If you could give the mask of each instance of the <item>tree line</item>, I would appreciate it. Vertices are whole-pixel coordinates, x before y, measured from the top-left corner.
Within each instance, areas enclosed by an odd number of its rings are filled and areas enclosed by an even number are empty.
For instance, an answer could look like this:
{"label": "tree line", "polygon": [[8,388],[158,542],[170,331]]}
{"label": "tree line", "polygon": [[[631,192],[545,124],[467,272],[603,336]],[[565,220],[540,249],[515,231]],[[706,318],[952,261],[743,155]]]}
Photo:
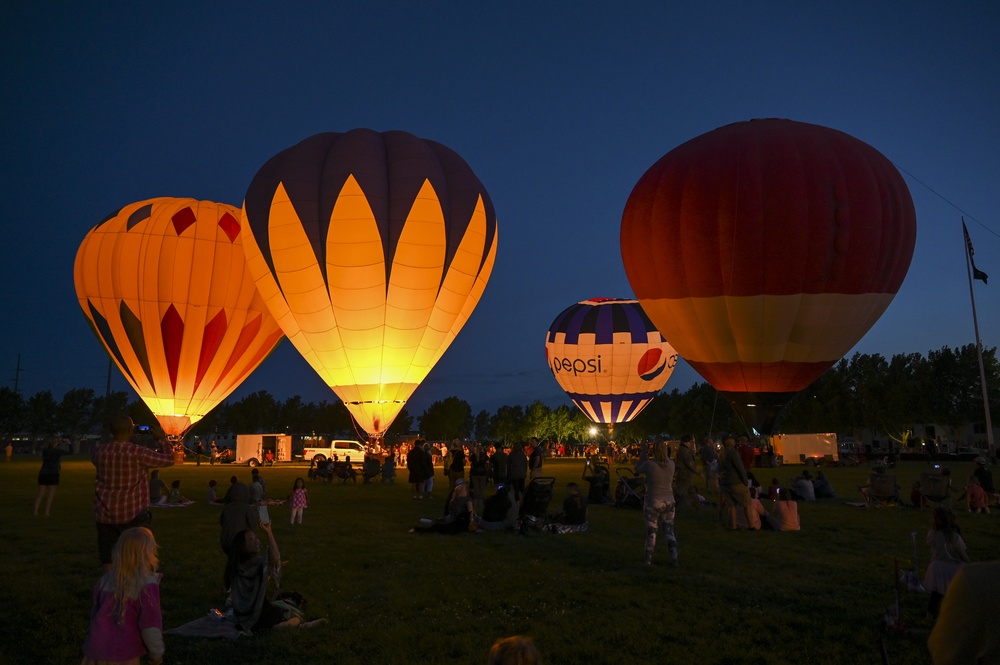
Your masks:
{"label": "tree line", "polygon": [[[953,350],[946,346],[926,354],[896,354],[888,360],[878,354],[859,354],[841,360],[808,388],[792,399],[778,421],[778,430],[789,433],[816,432],[859,433],[864,430],[894,437],[918,423],[933,423],[952,428],[985,421],[976,347],[971,344]],[[650,437],[747,431],[725,400],[704,381],[681,391],[661,392],[633,422],[616,425],[612,434],[604,425],[597,428],[570,402],[552,408],[538,400],[527,405],[504,405],[492,413],[484,409],[474,414],[470,403],[454,395],[433,403],[418,418],[403,410],[390,427],[388,436],[417,430],[431,440],[471,439],[511,442],[535,438],[583,444],[597,438],[630,442]],[[137,423],[155,424],[155,419],[142,400],[130,400],[125,391],[99,397],[90,389],[72,389],[58,402],[50,391],[42,391],[26,399],[6,386],[0,389],[0,434],[7,438],[19,432],[36,439],[58,434],[76,441],[87,435],[103,436],[109,417],[127,411]],[[361,438],[346,407],[340,402],[305,403],[299,395],[280,401],[262,390],[235,401],[225,401],[194,426],[189,435],[206,438],[227,433],[273,432],[331,434]],[[982,351],[992,419],[1000,425],[1000,366],[995,347]]]}

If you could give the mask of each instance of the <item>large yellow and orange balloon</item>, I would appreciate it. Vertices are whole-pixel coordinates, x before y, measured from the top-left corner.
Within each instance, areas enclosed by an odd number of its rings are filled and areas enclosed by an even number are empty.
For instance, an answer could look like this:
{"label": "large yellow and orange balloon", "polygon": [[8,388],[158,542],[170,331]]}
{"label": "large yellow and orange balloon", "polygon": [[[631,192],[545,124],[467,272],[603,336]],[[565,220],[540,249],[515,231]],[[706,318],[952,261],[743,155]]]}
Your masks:
{"label": "large yellow and orange balloon", "polygon": [[178,438],[234,390],[270,353],[283,336],[247,271],[239,209],[228,205],[182,198],[157,198],[130,204],[102,221],[86,235],[76,255],[74,275],[77,297],[90,326],[133,388],[149,407],[167,435]]}
{"label": "large yellow and orange balloon", "polygon": [[840,131],[777,118],[730,124],[686,142],[665,155],[642,176],[626,202],[621,229],[621,247],[626,273],[636,295],[657,328],[695,370],[727,396],[743,417],[760,431],[769,432],[782,405],[796,392],[805,388],[855,345],[891,302],[908,271],[916,236],[915,211],[906,185],[893,164],[872,147]]}
{"label": "large yellow and orange balloon", "polygon": [[677,355],[655,327],[635,299],[597,298],[579,302],[562,311],[554,320],[546,335],[546,359],[556,380],[582,412],[593,422],[612,425],[631,421],[647,406],[668,381],[676,364]]}
{"label": "large yellow and orange balloon", "polygon": [[290,341],[345,404],[361,426],[375,438],[385,432],[406,401],[455,338],[477,304],[493,268],[497,244],[496,217],[487,191],[459,155],[441,144],[398,131],[380,133],[362,128],[347,132],[318,134],[274,156],[259,170],[248,189],[242,213],[252,236],[245,244],[250,270],[269,308]]}

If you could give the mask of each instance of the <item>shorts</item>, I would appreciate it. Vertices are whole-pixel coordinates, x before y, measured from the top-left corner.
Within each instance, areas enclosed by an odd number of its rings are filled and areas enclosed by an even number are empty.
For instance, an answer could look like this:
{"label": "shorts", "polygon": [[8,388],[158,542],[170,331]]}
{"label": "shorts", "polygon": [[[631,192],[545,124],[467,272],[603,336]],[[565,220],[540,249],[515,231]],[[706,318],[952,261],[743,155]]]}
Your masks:
{"label": "shorts", "polygon": [[37,484],[41,486],[58,486],[60,483],[60,473],[44,472],[39,472]]}
{"label": "shorts", "polygon": [[147,527],[151,527],[152,515],[147,508],[128,523],[115,525],[100,523],[96,523],[99,553],[102,564],[107,565],[112,564],[112,551],[119,537],[122,533],[130,528],[141,526]]}

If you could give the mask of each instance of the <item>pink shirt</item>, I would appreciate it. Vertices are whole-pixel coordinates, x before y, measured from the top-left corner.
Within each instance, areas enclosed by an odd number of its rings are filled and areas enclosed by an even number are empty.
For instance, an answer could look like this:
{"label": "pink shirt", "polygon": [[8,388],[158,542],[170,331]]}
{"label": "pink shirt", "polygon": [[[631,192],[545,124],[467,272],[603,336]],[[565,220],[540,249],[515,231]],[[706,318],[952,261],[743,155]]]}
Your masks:
{"label": "pink shirt", "polygon": [[162,635],[148,645],[143,641],[142,630],[153,629],[162,633],[162,618],[160,606],[159,583],[161,575],[151,575],[138,598],[126,599],[126,609],[123,620],[119,625],[117,608],[114,601],[113,582],[108,574],[99,579],[94,589],[89,633],[83,647],[84,655],[95,660],[124,661],[150,653],[155,656],[162,656]]}

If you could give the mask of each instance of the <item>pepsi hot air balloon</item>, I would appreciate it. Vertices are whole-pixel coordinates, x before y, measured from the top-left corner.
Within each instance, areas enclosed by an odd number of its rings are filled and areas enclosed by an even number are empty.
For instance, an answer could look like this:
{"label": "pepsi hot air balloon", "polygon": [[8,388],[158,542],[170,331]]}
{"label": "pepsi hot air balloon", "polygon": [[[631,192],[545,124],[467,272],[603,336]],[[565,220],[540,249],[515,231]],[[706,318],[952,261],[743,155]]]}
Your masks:
{"label": "pepsi hot air balloon", "polygon": [[248,273],[242,244],[244,235],[238,207],[191,199],[157,198],[130,204],[91,229],[79,247],[74,266],[74,278],[78,301],[92,329],[141,399],[147,404],[167,435],[177,439],[236,388],[260,364],[283,337]]}
{"label": "pepsi hot air balloon", "polygon": [[807,387],[852,348],[889,305],[907,273],[916,239],[915,211],[905,182],[889,160],[869,145],[833,129],[781,119],[768,119],[730,124],[686,142],[665,155],[642,176],[626,202],[621,229],[622,258],[630,284],[652,321],[691,366],[732,402],[745,420],[768,434],[781,407],[793,394]]}
{"label": "pepsi hot air balloon", "polygon": [[673,348],[666,342],[636,301],[609,298],[586,300],[570,306],[557,316],[550,327],[546,339],[546,355],[549,366],[558,382],[584,414],[594,422],[612,425],[629,421],[639,414],[666,383],[673,371],[677,358]]}
{"label": "pepsi hot air balloon", "polygon": [[364,129],[315,135],[271,158],[254,177],[244,202],[244,217],[252,234],[245,246],[252,275],[279,325],[301,354],[346,405],[359,424],[375,438],[381,435],[459,332],[477,304],[493,268],[497,244],[497,225],[493,207],[485,188],[462,159],[446,146],[399,131],[380,133]]}

